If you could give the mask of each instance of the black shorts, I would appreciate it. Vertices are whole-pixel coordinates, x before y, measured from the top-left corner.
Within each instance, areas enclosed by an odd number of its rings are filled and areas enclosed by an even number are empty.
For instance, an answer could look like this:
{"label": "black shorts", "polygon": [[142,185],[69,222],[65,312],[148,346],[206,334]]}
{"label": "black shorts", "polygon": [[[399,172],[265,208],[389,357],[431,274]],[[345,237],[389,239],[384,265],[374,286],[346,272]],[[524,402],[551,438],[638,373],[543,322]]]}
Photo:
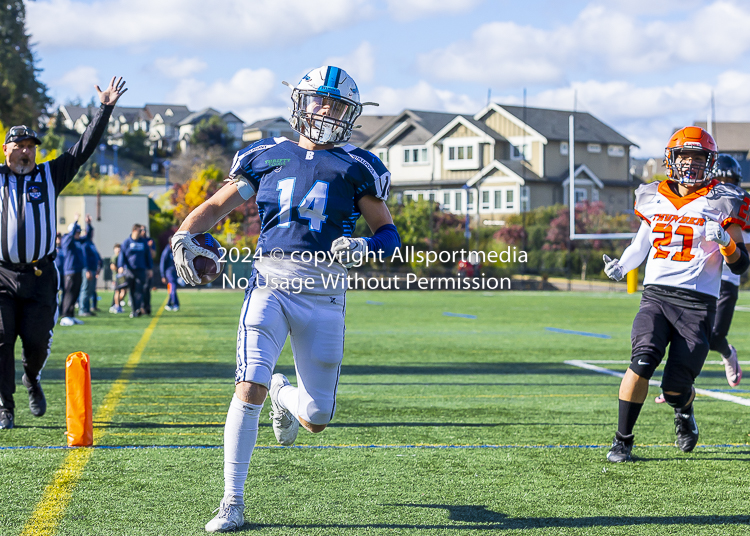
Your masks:
{"label": "black shorts", "polygon": [[669,352],[662,379],[662,390],[682,392],[692,384],[701,371],[709,350],[709,342],[715,314],[715,308],[702,309],[691,307],[692,304],[679,305],[674,299],[664,300],[654,293],[644,291],[639,310],[634,320],[631,336],[632,350],[630,369],[641,377],[650,379],[661,362],[669,345]]}

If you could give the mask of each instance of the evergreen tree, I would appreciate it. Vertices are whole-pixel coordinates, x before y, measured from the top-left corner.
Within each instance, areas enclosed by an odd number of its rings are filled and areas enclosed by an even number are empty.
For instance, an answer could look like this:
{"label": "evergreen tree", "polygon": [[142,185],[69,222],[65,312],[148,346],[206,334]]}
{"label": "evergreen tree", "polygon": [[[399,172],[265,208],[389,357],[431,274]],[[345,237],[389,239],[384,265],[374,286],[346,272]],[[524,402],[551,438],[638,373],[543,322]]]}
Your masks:
{"label": "evergreen tree", "polygon": [[29,43],[30,36],[26,33],[25,22],[25,7],[22,0],[7,0],[0,4],[0,121],[9,126],[23,124],[36,128],[39,116],[52,101],[47,94],[47,87],[35,77],[41,69],[36,68],[34,55]]}

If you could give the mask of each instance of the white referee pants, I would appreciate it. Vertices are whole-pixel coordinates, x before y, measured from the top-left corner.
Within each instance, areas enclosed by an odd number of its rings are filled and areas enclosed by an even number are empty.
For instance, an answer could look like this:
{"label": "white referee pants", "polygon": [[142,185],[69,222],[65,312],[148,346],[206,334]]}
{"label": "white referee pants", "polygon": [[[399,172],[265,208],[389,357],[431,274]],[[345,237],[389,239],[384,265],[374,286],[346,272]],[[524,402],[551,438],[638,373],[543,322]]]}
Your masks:
{"label": "white referee pants", "polygon": [[251,382],[269,387],[272,374],[287,337],[291,335],[291,343],[294,357],[299,399],[299,417],[312,424],[326,425],[331,421],[335,412],[335,400],[344,346],[345,318],[345,294],[332,295],[296,294],[286,291],[255,286],[247,290],[241,313],[238,332],[236,382]]}

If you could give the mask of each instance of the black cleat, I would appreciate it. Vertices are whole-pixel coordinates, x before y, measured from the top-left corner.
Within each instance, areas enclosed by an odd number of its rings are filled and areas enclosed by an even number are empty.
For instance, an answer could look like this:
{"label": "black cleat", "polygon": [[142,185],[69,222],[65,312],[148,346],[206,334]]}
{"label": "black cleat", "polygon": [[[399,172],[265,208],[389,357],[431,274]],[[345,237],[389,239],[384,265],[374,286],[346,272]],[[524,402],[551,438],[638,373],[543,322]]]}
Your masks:
{"label": "black cleat", "polygon": [[12,412],[8,410],[4,409],[0,409],[0,429],[12,429],[14,426],[14,416]]}
{"label": "black cleat", "polygon": [[675,445],[680,448],[683,452],[691,452],[697,444],[699,436],[699,432],[692,408],[689,413],[683,413],[675,412],[674,423],[675,421],[675,431],[677,438]]}
{"label": "black cleat", "polygon": [[611,447],[607,455],[607,460],[611,462],[616,463],[628,461],[632,461],[631,453],[634,443],[634,435],[632,434],[625,436],[616,431],[616,434]]}
{"label": "black cleat", "polygon": [[40,382],[32,383],[24,373],[22,379],[22,383],[27,389],[29,396],[29,407],[33,416],[40,417],[45,414],[47,406],[46,399]]}

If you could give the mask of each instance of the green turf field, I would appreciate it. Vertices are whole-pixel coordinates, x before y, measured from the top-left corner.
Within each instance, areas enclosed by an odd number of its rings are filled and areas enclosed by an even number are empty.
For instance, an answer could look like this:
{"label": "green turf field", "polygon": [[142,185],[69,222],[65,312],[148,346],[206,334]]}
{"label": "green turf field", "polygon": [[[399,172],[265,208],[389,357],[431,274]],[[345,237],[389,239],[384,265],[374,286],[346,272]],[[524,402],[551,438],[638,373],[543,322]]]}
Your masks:
{"label": "green turf field", "polygon": [[[750,407],[699,395],[695,403],[702,446],[687,455],[675,448],[671,408],[651,402],[659,389],[653,387],[636,428],[636,463],[613,465],[604,460],[616,426],[618,378],[564,364],[566,360],[623,360],[600,367],[624,372],[629,354],[631,324],[640,298],[621,294],[521,292],[356,292],[348,293],[346,347],[335,420],[323,434],[313,435],[301,429],[295,448],[277,448],[265,408],[246,490],[246,532],[261,534],[410,534],[414,535],[517,534],[737,535],[750,533]],[[50,409],[42,419],[31,417],[18,370],[16,429],[0,432],[0,535],[200,535],[222,497],[222,426],[233,389],[235,337],[242,292],[182,292],[182,310],[151,319],[103,314],[81,326],[56,328],[52,354],[43,376]],[[135,448],[49,449],[65,445],[64,356],[79,349],[91,354],[94,413],[107,396],[108,417],[94,422],[97,446]],[[730,338],[744,360],[750,357],[750,312],[737,311]],[[729,392],[721,364],[706,366],[696,386]],[[287,345],[277,368],[295,381],[291,353]],[[729,394],[750,399],[750,378],[737,389]],[[548,331],[548,327],[608,336],[604,338]],[[141,354],[133,354],[144,333],[151,334]],[[750,309],[750,295],[742,293],[739,304]]]}

